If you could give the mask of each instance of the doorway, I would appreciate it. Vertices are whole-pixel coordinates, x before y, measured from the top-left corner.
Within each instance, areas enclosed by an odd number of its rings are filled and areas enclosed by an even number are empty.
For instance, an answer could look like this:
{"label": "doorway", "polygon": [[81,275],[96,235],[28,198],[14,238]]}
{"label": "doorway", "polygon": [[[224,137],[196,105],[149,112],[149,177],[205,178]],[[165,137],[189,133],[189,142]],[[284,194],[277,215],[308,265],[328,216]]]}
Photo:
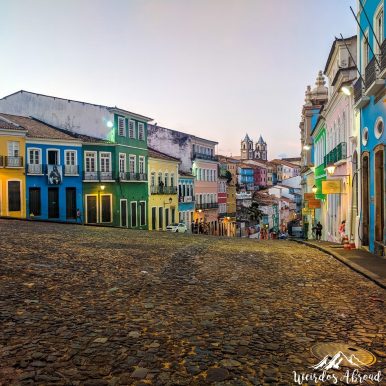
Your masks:
{"label": "doorway", "polygon": [[77,210],[76,203],[76,188],[66,188],[66,218],[69,219],[76,219],[76,214]]}
{"label": "doorway", "polygon": [[120,202],[120,207],[121,223],[121,227],[127,227],[127,220],[128,216],[127,205],[127,200],[125,199],[121,199]]}
{"label": "doorway", "polygon": [[363,153],[362,158],[362,227],[363,231],[362,236],[362,246],[369,246],[369,203],[370,205],[369,198],[369,153]]}
{"label": "doorway", "polygon": [[90,196],[86,196],[86,204],[87,208],[86,215],[87,215],[86,222],[89,223],[94,224],[92,223],[97,223],[97,196],[93,195],[88,195]]}
{"label": "doorway", "polygon": [[383,245],[384,241],[384,153],[383,146],[381,146],[375,150],[375,178],[375,206],[374,210],[375,214],[375,240]]}
{"label": "doorway", "polygon": [[57,188],[48,188],[48,217],[51,218],[59,218],[59,189]]}
{"label": "doorway", "polygon": [[156,224],[156,207],[152,207],[152,230],[156,230],[157,229]]}

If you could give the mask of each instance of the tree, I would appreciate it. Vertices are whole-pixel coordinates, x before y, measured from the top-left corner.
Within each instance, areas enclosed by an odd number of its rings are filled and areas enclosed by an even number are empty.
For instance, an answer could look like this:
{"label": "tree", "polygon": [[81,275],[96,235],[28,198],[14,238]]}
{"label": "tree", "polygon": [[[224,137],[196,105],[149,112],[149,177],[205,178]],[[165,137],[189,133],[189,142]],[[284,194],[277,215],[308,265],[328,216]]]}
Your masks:
{"label": "tree", "polygon": [[225,174],[225,178],[227,178],[227,184],[231,184],[230,183],[232,180],[232,175],[230,171],[228,170],[226,170]]}
{"label": "tree", "polygon": [[263,214],[263,213],[259,208],[259,204],[255,201],[254,200],[249,208],[247,208],[247,212],[251,220],[256,220],[254,221],[260,220]]}

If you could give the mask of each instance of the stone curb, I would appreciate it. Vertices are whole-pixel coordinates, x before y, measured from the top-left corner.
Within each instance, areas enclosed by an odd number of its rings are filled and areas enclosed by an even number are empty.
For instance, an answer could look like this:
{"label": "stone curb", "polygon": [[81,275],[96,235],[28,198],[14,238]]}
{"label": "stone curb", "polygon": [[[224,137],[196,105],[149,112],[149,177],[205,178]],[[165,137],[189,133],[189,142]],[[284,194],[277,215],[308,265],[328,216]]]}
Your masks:
{"label": "stone curb", "polygon": [[329,250],[321,246],[316,245],[307,242],[303,240],[295,239],[290,240],[307,246],[311,248],[317,249],[333,257],[353,270],[358,273],[370,280],[382,288],[386,290],[386,280],[379,279],[375,274],[369,271],[357,264],[352,262],[344,257]]}

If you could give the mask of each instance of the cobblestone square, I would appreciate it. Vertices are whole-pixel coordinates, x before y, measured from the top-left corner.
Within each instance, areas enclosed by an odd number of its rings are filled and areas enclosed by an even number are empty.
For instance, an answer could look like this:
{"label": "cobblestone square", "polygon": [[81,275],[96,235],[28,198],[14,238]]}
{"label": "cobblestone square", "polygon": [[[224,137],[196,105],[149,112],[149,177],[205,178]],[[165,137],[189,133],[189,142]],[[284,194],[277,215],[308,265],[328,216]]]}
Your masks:
{"label": "cobblestone square", "polygon": [[371,368],[372,372],[386,369],[386,324],[385,291],[324,253],[289,241],[263,241],[221,238],[44,223],[0,220],[1,235],[0,244],[0,385],[128,385],[132,384],[177,385],[197,385],[214,383],[228,385],[294,384],[293,371],[304,371],[318,360],[309,353],[312,345],[322,342],[343,342],[364,348],[375,354],[377,361]]}

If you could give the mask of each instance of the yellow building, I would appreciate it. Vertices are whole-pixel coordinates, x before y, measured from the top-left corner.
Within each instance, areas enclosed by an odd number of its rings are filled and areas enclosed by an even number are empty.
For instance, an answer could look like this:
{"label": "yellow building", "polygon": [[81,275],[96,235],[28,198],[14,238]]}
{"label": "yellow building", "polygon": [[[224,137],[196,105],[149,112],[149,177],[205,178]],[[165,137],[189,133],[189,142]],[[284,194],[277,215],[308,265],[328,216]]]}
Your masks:
{"label": "yellow building", "polygon": [[179,159],[172,157],[168,155],[149,148],[148,168],[149,182],[148,217],[149,230],[166,230],[166,227],[170,224],[178,222],[179,217],[178,208],[178,171]]}
{"label": "yellow building", "polygon": [[25,139],[27,130],[8,121],[4,118],[0,118],[0,216],[20,218],[25,218],[26,214],[25,170],[24,171],[25,151]]}
{"label": "yellow building", "polygon": [[236,215],[236,186],[232,184],[227,184],[227,190],[226,188],[227,194],[227,210],[228,216],[233,217],[237,216]]}

